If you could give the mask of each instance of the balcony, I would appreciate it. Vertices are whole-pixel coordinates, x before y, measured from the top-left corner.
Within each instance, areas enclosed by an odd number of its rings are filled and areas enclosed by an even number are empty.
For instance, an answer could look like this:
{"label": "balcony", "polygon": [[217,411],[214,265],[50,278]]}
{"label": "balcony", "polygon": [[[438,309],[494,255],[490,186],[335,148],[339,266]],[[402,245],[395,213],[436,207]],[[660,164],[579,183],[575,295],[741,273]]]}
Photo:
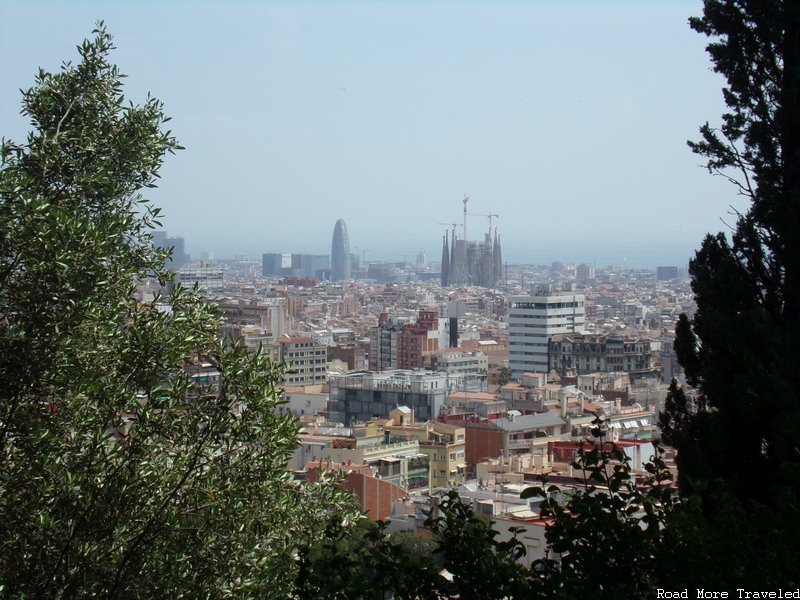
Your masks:
{"label": "balcony", "polygon": [[376,474],[385,479],[400,476],[402,472],[400,459],[382,459],[376,469]]}
{"label": "balcony", "polygon": [[411,476],[412,471],[423,471],[427,473],[429,466],[429,459],[427,455],[422,455],[408,459],[408,466],[409,476]]}
{"label": "balcony", "polygon": [[415,490],[429,487],[429,480],[428,476],[427,471],[423,474],[409,474],[408,481],[407,490]]}

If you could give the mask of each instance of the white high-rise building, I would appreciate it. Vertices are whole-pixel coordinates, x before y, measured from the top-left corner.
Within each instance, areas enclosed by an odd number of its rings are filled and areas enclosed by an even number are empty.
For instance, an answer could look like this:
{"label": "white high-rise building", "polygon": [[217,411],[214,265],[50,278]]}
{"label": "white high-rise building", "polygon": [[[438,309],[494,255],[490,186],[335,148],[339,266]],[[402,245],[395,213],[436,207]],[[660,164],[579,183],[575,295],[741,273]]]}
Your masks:
{"label": "white high-rise building", "polygon": [[508,331],[509,365],[513,377],[518,378],[525,372],[547,373],[551,370],[548,354],[549,340],[555,334],[581,332],[585,326],[585,318],[584,295],[571,292],[553,292],[542,288],[534,295],[510,296],[508,300]]}
{"label": "white high-rise building", "polygon": [[180,267],[174,275],[174,280],[175,284],[181,284],[183,287],[190,288],[197,284],[199,288],[200,293],[208,297],[222,297],[224,290],[224,275],[222,266],[211,265],[206,262]]}

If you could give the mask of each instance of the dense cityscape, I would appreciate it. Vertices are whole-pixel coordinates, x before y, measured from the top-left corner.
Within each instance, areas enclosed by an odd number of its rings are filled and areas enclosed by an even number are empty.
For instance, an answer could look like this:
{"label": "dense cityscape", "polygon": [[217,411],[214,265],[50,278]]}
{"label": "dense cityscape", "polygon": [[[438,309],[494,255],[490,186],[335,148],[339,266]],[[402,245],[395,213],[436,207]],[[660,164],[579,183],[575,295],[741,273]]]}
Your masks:
{"label": "dense cityscape", "polygon": [[[501,534],[513,525],[525,527],[526,566],[545,557],[544,520],[538,516],[537,504],[520,499],[521,490],[546,475],[569,489],[571,468],[579,443],[589,436],[596,414],[604,415],[610,438],[626,450],[638,477],[654,453],[653,438],[658,438],[657,420],[673,378],[683,379],[672,348],[678,315],[694,313],[694,304],[685,269],[674,265],[642,270],[586,264],[503,265],[497,227],[488,230],[481,241],[463,240],[446,231],[441,262],[430,262],[422,252],[409,261],[367,261],[350,251],[350,236],[344,219],[333,227],[330,254],[264,253],[261,260],[203,258],[193,261],[185,252],[183,239],[156,232],[155,243],[172,248],[175,283],[197,288],[223,310],[222,336],[266,353],[276,363],[286,363],[281,410],[302,419],[299,445],[287,467],[299,477],[315,477],[320,468],[347,473],[344,486],[354,491],[369,518],[390,521],[390,529],[420,530],[433,500],[454,488],[481,513],[499,521]],[[220,385],[219,372],[211,365],[191,365],[192,377],[209,385]],[[154,290],[145,281],[138,290],[141,301],[152,300]]]}

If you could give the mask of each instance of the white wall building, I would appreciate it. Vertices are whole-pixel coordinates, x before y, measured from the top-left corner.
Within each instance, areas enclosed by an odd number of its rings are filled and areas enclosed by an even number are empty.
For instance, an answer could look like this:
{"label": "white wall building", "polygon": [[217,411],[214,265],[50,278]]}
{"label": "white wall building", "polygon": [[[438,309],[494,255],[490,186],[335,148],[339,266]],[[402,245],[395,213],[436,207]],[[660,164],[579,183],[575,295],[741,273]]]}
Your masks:
{"label": "white wall building", "polygon": [[488,357],[482,352],[474,350],[467,350],[459,348],[452,349],[448,348],[436,351],[436,361],[437,371],[453,374],[488,375]]}
{"label": "white wall building", "polygon": [[328,393],[322,391],[322,385],[315,385],[311,386],[283,386],[283,395],[281,399],[287,403],[276,407],[279,414],[291,413],[298,417],[310,415],[315,415],[326,410],[328,406]]}
{"label": "white wall building", "polygon": [[513,377],[518,378],[525,372],[549,373],[550,369],[548,354],[549,340],[555,334],[581,332],[585,327],[585,318],[584,295],[571,292],[553,292],[542,289],[536,295],[510,296],[508,300],[508,333],[509,365]]}
{"label": "white wall building", "polygon": [[178,269],[174,276],[174,282],[188,288],[198,285],[200,293],[210,297],[218,297],[222,295],[224,290],[224,283],[223,270],[221,266],[213,266],[206,263],[198,265],[185,266]]}
{"label": "white wall building", "polygon": [[327,373],[327,347],[314,341],[312,337],[286,337],[277,340],[280,346],[280,357],[289,364],[289,370],[284,373],[284,383],[290,386],[299,386],[320,385],[326,383]]}

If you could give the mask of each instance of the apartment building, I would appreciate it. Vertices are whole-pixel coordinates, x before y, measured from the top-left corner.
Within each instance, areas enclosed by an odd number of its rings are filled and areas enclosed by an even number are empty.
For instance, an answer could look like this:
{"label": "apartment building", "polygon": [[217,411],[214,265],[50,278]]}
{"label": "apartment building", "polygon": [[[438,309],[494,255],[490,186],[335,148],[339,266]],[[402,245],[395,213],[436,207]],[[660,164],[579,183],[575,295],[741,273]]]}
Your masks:
{"label": "apartment building", "polygon": [[322,459],[344,465],[369,465],[373,476],[394,484],[405,490],[419,493],[430,492],[429,463],[427,455],[420,451],[420,445],[417,439],[399,441],[389,441],[372,445],[361,445],[355,444],[350,447],[327,447],[322,450]]}
{"label": "apartment building", "polygon": [[305,386],[322,384],[326,383],[327,365],[327,346],[317,343],[310,337],[288,337],[278,339],[280,350],[280,356],[289,366],[289,371],[284,376],[284,382],[291,386]]}
{"label": "apartment building", "polygon": [[383,312],[379,317],[378,325],[370,329],[369,336],[370,341],[369,352],[369,370],[377,372],[398,369],[398,358],[399,336],[404,326],[411,323],[412,317],[405,315],[394,315],[390,316]]}
{"label": "apartment building", "polygon": [[390,412],[390,419],[384,427],[390,433],[393,440],[402,439],[418,439],[420,453],[427,455],[430,466],[430,481],[432,488],[450,485],[457,485],[463,482],[466,476],[466,428],[460,425],[431,421],[422,423],[413,421],[413,412],[409,407],[401,406]]}
{"label": "apartment building", "polygon": [[436,351],[434,366],[437,371],[444,372],[452,375],[461,374],[479,376],[486,376],[488,372],[488,359],[487,355],[480,351],[472,350],[466,350],[459,348],[448,348]]}
{"label": "apartment building", "polygon": [[572,333],[552,336],[549,345],[550,366],[561,375],[565,375],[569,370],[580,374],[603,372],[625,372],[648,371],[654,369],[655,344],[654,340],[641,336],[627,336]]}
{"label": "apartment building", "polygon": [[585,328],[585,295],[569,292],[554,292],[542,287],[535,295],[515,296],[508,297],[508,333],[509,365],[513,377],[520,378],[524,372],[548,373],[552,367],[549,357],[549,341],[555,335],[579,332]]}
{"label": "apartment building", "polygon": [[397,369],[418,369],[430,366],[431,358],[438,348],[439,337],[437,312],[433,310],[420,310],[415,324],[408,324],[404,326],[398,336],[397,357]]}

